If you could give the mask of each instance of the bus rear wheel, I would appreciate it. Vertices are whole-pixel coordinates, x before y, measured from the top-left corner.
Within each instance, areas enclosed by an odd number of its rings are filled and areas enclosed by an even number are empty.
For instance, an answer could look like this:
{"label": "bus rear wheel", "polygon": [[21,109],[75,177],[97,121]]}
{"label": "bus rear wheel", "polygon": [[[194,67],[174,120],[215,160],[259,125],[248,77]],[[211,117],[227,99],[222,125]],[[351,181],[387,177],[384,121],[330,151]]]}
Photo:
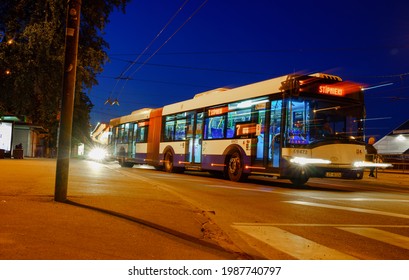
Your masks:
{"label": "bus rear wheel", "polygon": [[120,160],[119,163],[121,167],[128,168],[132,168],[134,165],[135,164],[131,162],[127,162],[124,160]]}
{"label": "bus rear wheel", "polygon": [[227,163],[226,174],[227,172],[226,177],[232,181],[236,182],[245,180],[247,176],[243,173],[243,163],[240,152],[236,151],[234,151],[228,158]]}

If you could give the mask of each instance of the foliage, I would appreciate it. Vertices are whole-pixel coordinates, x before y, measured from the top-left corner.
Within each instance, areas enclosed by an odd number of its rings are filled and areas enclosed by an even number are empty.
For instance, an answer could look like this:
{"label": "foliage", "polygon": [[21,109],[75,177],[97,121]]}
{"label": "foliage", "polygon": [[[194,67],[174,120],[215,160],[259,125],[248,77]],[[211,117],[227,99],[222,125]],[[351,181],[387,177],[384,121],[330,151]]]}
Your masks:
{"label": "foliage", "polygon": [[[0,44],[0,114],[25,115],[34,123],[42,126],[51,132],[56,133],[55,127],[57,127],[62,88],[66,11],[68,1],[54,0],[2,0],[0,4],[0,31],[5,31],[5,38]],[[83,135],[89,135],[89,114],[93,104],[83,92],[97,84],[96,76],[103,71],[103,66],[107,59],[106,49],[110,47],[102,37],[104,28],[109,21],[109,16],[116,7],[125,13],[125,6],[131,0],[82,0],[80,38],[79,43],[76,94],[76,104],[74,113],[76,126],[73,130],[73,139],[82,139]],[[8,43],[11,38],[14,43]]]}

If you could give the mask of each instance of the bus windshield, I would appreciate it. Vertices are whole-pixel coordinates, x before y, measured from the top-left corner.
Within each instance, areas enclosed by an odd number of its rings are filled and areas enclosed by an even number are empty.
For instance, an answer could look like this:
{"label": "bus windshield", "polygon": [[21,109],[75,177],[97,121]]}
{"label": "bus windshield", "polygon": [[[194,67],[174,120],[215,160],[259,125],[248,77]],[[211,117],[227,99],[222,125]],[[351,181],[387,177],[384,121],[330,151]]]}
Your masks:
{"label": "bus windshield", "polygon": [[328,99],[323,100],[308,98],[296,99],[288,100],[287,107],[286,143],[291,144],[298,144],[302,145],[311,144],[331,140],[362,140],[363,129],[362,125],[363,113],[363,104],[347,102],[342,103],[338,100],[334,101]]}

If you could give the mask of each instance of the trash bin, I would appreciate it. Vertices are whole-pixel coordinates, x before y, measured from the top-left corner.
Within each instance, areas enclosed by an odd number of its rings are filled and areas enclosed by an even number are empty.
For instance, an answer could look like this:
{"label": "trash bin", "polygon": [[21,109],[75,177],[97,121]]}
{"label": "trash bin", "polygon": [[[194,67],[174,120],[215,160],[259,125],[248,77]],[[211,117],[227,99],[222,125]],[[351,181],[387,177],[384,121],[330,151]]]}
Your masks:
{"label": "trash bin", "polygon": [[16,159],[23,159],[23,149],[14,149],[13,152],[13,158]]}
{"label": "trash bin", "polygon": [[22,146],[23,147],[21,143],[17,145],[16,145],[14,150],[13,151],[13,158],[16,159],[23,159],[23,150]]}

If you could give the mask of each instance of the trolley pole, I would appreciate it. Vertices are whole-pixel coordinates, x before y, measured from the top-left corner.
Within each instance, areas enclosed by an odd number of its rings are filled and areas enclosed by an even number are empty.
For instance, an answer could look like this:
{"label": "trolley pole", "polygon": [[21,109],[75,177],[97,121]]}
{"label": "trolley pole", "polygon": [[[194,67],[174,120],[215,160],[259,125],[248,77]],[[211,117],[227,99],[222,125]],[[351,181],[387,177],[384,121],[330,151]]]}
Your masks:
{"label": "trolley pole", "polygon": [[71,141],[74,103],[76,76],[78,44],[80,20],[81,0],[69,0],[68,3],[66,24],[65,47],[64,72],[62,97],[60,122],[58,142],[58,147],[56,171],[56,179],[54,200],[60,202],[66,201],[67,197],[67,191],[69,167],[69,163],[71,151]]}

